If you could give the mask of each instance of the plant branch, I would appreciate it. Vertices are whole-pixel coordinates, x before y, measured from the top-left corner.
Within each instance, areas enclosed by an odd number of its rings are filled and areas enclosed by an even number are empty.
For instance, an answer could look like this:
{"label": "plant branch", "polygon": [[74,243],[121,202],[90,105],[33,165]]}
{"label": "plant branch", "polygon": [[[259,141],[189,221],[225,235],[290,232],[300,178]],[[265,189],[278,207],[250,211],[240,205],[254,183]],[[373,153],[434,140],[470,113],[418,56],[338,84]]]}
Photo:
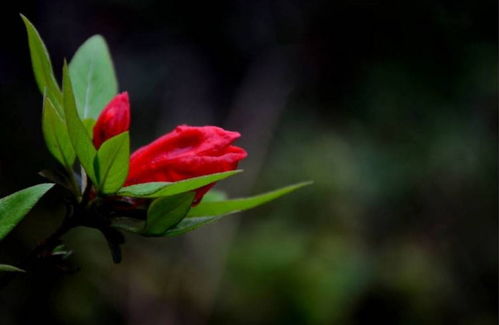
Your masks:
{"label": "plant branch", "polygon": [[[72,214],[72,209],[68,206],[66,216],[63,222],[56,231],[44,240],[37,246],[34,248],[25,260],[20,266],[20,268],[26,271],[29,271],[35,267],[41,261],[46,257],[50,256],[54,248],[58,246],[60,242],[60,238],[76,225],[69,216]],[[21,273],[17,272],[6,272],[0,279],[0,290],[4,289],[7,285]]]}

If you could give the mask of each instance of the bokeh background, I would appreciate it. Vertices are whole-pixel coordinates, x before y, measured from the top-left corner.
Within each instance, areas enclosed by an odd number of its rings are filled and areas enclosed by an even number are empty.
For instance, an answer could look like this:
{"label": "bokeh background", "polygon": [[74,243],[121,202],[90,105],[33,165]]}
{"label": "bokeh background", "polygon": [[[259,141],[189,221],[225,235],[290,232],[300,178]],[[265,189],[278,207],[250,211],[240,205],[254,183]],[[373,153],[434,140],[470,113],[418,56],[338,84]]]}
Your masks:
{"label": "bokeh background", "polygon": [[[37,0],[2,4],[0,56],[0,196],[43,181],[37,171],[57,166],[44,146],[40,128],[41,100],[32,74],[24,26],[17,13],[23,12],[36,25],[49,48],[58,76],[63,58],[70,59],[80,44],[91,35],[101,33],[109,42],[121,88],[130,92],[132,107],[132,148],[137,148],[182,123],[197,125],[215,124],[244,134],[238,143],[249,151],[250,157],[240,165],[247,172],[217,186],[235,196],[256,193],[301,180],[313,180],[316,184],[267,205],[176,238],[146,239],[127,235],[123,264],[113,265],[103,237],[90,229],[75,229],[64,240],[75,253],[71,260],[80,271],[67,275],[55,271],[19,277],[0,293],[0,324],[330,324],[496,324],[498,300],[497,71],[497,0],[380,1],[372,0],[267,0],[245,1],[95,0],[82,2]],[[63,213],[54,191],[0,245],[1,262],[15,264],[56,227]]]}

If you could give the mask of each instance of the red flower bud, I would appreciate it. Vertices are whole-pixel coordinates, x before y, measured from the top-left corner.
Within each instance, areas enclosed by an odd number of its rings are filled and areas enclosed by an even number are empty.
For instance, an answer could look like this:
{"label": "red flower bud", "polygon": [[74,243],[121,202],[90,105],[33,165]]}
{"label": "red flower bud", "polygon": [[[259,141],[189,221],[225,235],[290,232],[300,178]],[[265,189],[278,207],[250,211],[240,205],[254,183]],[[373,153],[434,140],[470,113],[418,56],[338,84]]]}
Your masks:
{"label": "red flower bud", "polygon": [[130,122],[130,108],[128,95],[127,91],[117,95],[116,95],[107,105],[101,113],[93,129],[93,142],[96,148],[100,148],[101,144],[110,138],[128,130]]}
{"label": "red flower bud", "polygon": [[[125,186],[141,183],[164,181],[171,182],[218,172],[222,172],[236,169],[239,161],[247,156],[246,150],[231,144],[241,135],[237,132],[227,131],[221,128],[213,126],[196,127],[181,125],[171,132],[159,138],[153,142],[139,149],[132,154],[130,162],[129,174]],[[194,204],[200,201],[203,196],[215,183],[197,189]]]}

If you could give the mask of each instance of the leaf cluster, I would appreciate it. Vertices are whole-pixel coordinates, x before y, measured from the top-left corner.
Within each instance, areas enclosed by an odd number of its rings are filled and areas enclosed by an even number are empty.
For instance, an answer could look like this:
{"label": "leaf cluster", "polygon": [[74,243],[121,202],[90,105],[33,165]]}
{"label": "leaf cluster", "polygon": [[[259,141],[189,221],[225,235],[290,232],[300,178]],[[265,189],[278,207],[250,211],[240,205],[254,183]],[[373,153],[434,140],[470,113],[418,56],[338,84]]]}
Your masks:
{"label": "leaf cluster", "polygon": [[[69,63],[64,61],[62,69],[62,84],[58,82],[54,74],[53,67],[47,48],[35,27],[25,16],[21,15],[26,28],[30,53],[35,80],[43,97],[42,129],[47,148],[53,156],[64,168],[64,175],[46,171],[40,173],[67,189],[71,193],[73,205],[68,216],[72,226],[84,225],[98,228],[107,239],[116,263],[121,259],[120,245],[125,241],[119,230],[124,230],[149,237],[174,236],[186,233],[206,224],[217,221],[224,216],[256,207],[289,193],[308,184],[307,182],[288,186],[267,193],[245,198],[227,199],[224,193],[210,190],[202,202],[193,207],[195,190],[242,172],[238,170],[206,175],[174,182],[152,182],[123,187],[128,175],[130,156],[130,132],[124,132],[107,140],[97,149],[92,142],[93,127],[97,118],[106,105],[118,92],[118,83],[107,44],[101,35],[92,36],[80,46]],[[36,203],[55,184],[47,183],[33,186],[0,199],[0,240],[6,236],[23,218]],[[0,264],[0,271],[19,271],[16,267]],[[75,172],[76,163],[81,164],[81,175]]]}

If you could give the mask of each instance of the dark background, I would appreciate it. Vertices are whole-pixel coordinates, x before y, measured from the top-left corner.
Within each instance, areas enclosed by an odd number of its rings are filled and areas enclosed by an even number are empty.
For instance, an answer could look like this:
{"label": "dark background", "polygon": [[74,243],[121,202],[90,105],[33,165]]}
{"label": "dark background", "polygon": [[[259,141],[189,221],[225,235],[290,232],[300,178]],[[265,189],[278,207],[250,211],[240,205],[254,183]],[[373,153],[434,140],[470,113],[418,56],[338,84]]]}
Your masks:
{"label": "dark background", "polygon": [[[44,273],[19,277],[0,294],[0,323],[5,324],[194,324],[254,323],[263,324],[497,324],[497,247],[497,1],[320,1],[218,1],[214,2],[105,0],[80,2],[41,1],[2,3],[0,60],[0,196],[43,181],[36,172],[57,166],[44,146],[40,128],[41,100],[32,73],[24,27],[18,13],[22,12],[37,26],[50,52],[58,77],[63,58],[70,59],[80,44],[94,33],[102,34],[109,43],[121,89],[129,91],[132,108],[132,148],[137,148],[182,123],[197,125],[215,124],[244,134],[239,142],[251,155],[241,165],[247,172],[218,186],[234,195],[251,194],[302,180],[315,180],[315,185],[241,216],[234,216],[179,238],[145,239],[127,235],[123,264],[113,266],[104,239],[90,229],[75,229],[64,240],[75,251],[72,261],[81,268],[76,274]],[[56,191],[45,197],[40,205],[0,245],[0,263],[17,263],[57,225],[63,213]]]}

